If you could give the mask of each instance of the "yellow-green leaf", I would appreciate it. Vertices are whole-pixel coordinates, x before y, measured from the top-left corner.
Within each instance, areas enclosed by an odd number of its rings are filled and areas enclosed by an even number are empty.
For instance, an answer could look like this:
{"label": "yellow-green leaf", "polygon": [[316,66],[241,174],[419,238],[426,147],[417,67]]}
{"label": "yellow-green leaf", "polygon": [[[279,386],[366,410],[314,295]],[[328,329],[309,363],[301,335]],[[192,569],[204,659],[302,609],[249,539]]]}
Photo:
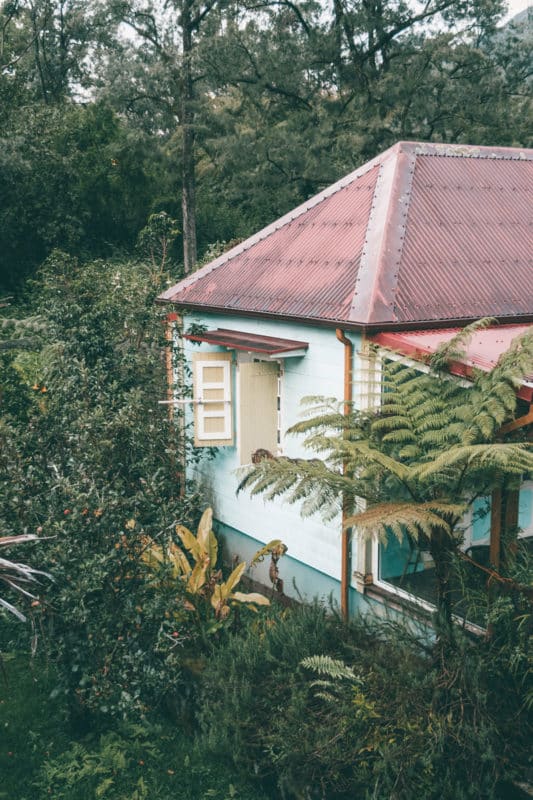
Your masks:
{"label": "yellow-green leaf", "polygon": [[217,611],[221,606],[223,601],[221,587],[219,584],[216,584],[213,593],[211,597],[211,604],[213,608]]}
{"label": "yellow-green leaf", "polygon": [[212,530],[211,530],[209,534],[209,547],[208,549],[210,561],[210,565],[211,569],[215,569],[218,556],[218,543],[216,538]]}
{"label": "yellow-green leaf", "polygon": [[195,537],[189,529],[181,525],[176,525],[176,532],[186,548],[192,555],[196,562],[201,558],[201,549]]}
{"label": "yellow-green leaf", "polygon": [[283,555],[287,550],[286,546],[279,538],[271,541],[255,553],[250,564],[250,568],[261,562],[265,557],[273,553],[276,555]]}
{"label": "yellow-green leaf", "polygon": [[168,558],[173,567],[173,577],[177,577],[181,575],[186,575],[191,571],[191,567],[184,553],[174,542],[171,541],[167,549]]}
{"label": "yellow-green leaf", "polygon": [[230,575],[227,580],[222,586],[222,590],[224,597],[228,597],[235,587],[239,582],[246,568],[246,562],[242,562],[236,567]]}
{"label": "yellow-green leaf", "polygon": [[234,592],[230,598],[239,601],[237,602],[250,603],[254,603],[258,605],[270,605],[270,600],[262,594],[258,593],[250,593]]}
{"label": "yellow-green leaf", "polygon": [[198,544],[205,553],[209,553],[209,544],[210,534],[212,530],[212,522],[213,514],[211,508],[207,508],[202,515],[201,519],[198,526],[197,539]]}
{"label": "yellow-green leaf", "polygon": [[187,591],[191,594],[197,594],[206,581],[206,574],[209,564],[209,560],[206,555],[203,559],[198,561],[192,572],[187,585]]}

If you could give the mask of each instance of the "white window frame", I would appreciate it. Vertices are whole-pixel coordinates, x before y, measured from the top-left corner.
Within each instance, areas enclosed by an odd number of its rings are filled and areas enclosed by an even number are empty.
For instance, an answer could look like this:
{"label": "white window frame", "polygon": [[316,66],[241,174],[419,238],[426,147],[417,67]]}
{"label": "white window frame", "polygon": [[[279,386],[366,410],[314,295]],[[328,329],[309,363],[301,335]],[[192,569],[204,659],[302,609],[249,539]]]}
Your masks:
{"label": "white window frame", "polygon": [[[205,352],[201,351],[193,355],[193,385],[194,423],[195,445],[199,447],[204,446],[233,446],[233,414],[232,391],[232,353]],[[204,368],[222,368],[222,381],[205,381],[202,373]],[[218,432],[205,431],[205,424],[208,419],[221,419],[223,423],[222,431]],[[205,390],[222,390],[223,398],[210,400],[204,398]],[[224,405],[223,411],[218,410],[210,410],[210,406],[219,406]]]}

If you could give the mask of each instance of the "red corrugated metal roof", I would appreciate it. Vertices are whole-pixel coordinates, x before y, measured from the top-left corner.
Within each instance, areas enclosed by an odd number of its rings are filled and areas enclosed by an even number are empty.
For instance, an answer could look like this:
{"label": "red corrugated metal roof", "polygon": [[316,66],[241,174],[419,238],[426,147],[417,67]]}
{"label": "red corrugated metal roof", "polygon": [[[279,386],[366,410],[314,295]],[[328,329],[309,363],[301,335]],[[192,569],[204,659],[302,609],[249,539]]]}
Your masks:
{"label": "red corrugated metal roof", "polygon": [[463,322],[486,315],[502,319],[533,318],[533,150],[408,143],[400,143],[165,292],[158,300],[190,308],[297,319],[355,327],[374,327]]}
{"label": "red corrugated metal roof", "polygon": [[[465,346],[465,357],[459,361],[455,361],[450,364],[450,370],[454,375],[468,376],[472,368],[490,371],[497,363],[502,354],[508,350],[513,340],[533,329],[533,325],[499,325],[477,331]],[[368,337],[375,343],[419,360],[425,360],[436,351],[439,346],[448,342],[459,332],[460,328],[448,328],[448,329],[394,332],[387,331]],[[533,397],[533,375],[528,377],[518,393],[522,398],[531,401]]]}
{"label": "red corrugated metal roof", "polygon": [[203,342],[249,352],[256,352],[261,354],[282,356],[285,354],[290,355],[298,351],[307,350],[309,346],[308,342],[258,335],[245,332],[223,329],[219,329],[198,334],[186,334],[184,338],[197,342]]}

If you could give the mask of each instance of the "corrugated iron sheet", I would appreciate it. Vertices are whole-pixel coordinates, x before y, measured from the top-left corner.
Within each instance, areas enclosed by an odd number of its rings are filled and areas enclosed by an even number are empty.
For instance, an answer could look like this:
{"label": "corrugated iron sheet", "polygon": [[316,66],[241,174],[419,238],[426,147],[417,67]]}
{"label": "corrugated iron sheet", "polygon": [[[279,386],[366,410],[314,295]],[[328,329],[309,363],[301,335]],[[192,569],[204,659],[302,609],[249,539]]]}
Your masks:
{"label": "corrugated iron sheet", "polygon": [[399,321],[438,320],[472,318],[487,316],[510,317],[533,314],[533,161],[417,156],[395,300],[394,317]]}
{"label": "corrugated iron sheet", "polygon": [[188,334],[183,337],[191,341],[208,343],[248,352],[255,352],[268,355],[282,355],[307,350],[309,346],[308,342],[265,336],[239,331],[223,329],[212,330],[199,334]]}
{"label": "corrugated iron sheet", "polygon": [[249,247],[190,284],[176,287],[170,299],[178,304],[222,308],[229,310],[334,320],[344,319],[348,315],[368,220],[378,168],[374,168],[361,177],[283,225],[266,237],[251,241]]}
{"label": "corrugated iron sheet", "polygon": [[399,144],[164,293],[159,299],[182,306],[308,320],[329,324],[376,328],[385,326],[460,322],[488,315],[506,319],[533,317],[533,150],[408,143]]}
{"label": "corrugated iron sheet", "polygon": [[[466,345],[464,358],[449,365],[453,374],[467,376],[472,368],[489,371],[493,369],[504,352],[508,350],[513,340],[533,330],[533,325],[505,325],[493,326],[477,331]],[[369,337],[375,343],[419,360],[426,360],[441,345],[448,342],[460,332],[461,328],[446,328],[448,329],[387,332],[383,332]],[[524,382],[524,391],[517,393],[530,401],[533,393],[533,375],[527,377]]]}

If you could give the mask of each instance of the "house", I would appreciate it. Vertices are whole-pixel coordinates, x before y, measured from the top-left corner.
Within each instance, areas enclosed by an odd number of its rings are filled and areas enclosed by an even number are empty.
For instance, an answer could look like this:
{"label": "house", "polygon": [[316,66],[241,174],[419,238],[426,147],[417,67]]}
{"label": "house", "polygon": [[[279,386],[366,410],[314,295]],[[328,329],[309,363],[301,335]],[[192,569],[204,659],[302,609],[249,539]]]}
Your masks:
{"label": "house", "polygon": [[[452,371],[464,376],[474,366],[487,370],[515,337],[533,322],[533,150],[401,142],[164,292],[158,299],[182,314],[186,357],[193,367],[195,445],[218,448],[215,457],[202,463],[197,474],[209,488],[218,527],[230,551],[247,560],[264,542],[280,537],[289,548],[281,569],[287,594],[334,596],[346,610],[358,608],[364,596],[411,597],[400,583],[409,555],[398,543],[387,550],[348,539],[338,518],[326,523],[318,516],[302,519],[297,506],[236,493],[240,467],[250,463],[257,453],[307,457],[300,441],[284,432],[300,418],[300,400],[306,396],[333,396],[364,408],[369,401],[367,360],[369,341],[418,360],[469,322],[485,316],[495,317],[500,325],[480,332],[470,344],[465,363],[452,364]],[[533,534],[533,483],[527,480],[508,508],[524,534]],[[464,547],[495,544],[490,515],[472,515]],[[533,378],[519,389],[524,412],[517,426],[533,422]],[[253,574],[268,583],[265,573]]]}

